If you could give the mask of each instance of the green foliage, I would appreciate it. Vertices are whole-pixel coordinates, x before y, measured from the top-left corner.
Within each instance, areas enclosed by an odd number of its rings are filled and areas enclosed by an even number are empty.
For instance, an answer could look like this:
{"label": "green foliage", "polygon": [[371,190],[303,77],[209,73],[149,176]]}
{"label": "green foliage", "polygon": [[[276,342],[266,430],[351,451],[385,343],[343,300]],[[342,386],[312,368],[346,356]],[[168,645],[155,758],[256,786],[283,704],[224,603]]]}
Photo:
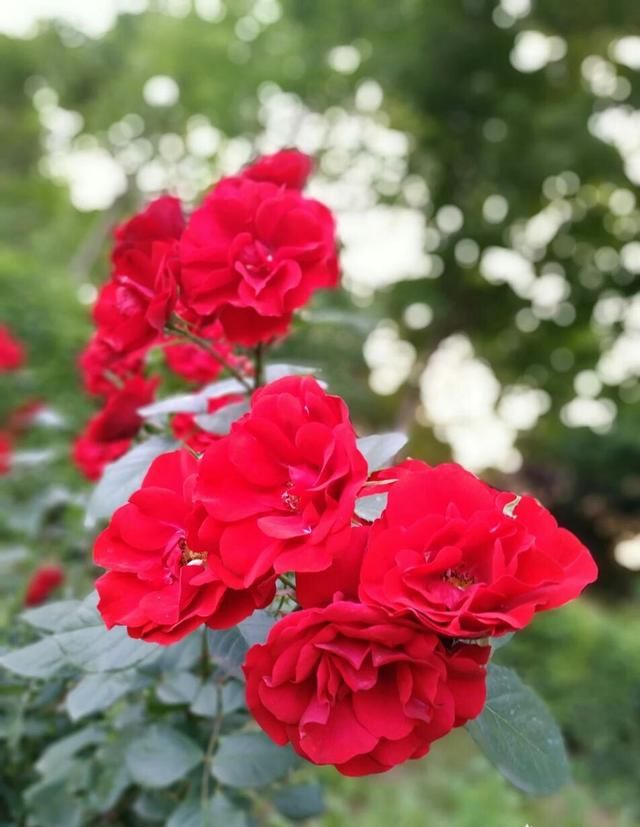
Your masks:
{"label": "green foliage", "polygon": [[[0,799],[1,809],[18,822],[27,812],[34,827],[58,827],[62,824],[87,825],[99,816],[129,824],[153,822],[203,825],[221,823],[250,827],[252,811],[258,809],[269,817],[277,812],[295,821],[301,819],[306,809],[319,814],[322,802],[314,788],[301,785],[295,774],[289,796],[289,777],[302,763],[289,748],[276,747],[263,733],[249,730],[243,686],[228,673],[228,663],[214,653],[229,651],[215,645],[217,633],[195,633],[169,649],[105,631],[91,596],[84,601],[62,601],[25,612],[23,618],[41,638],[0,657],[0,695],[8,700],[0,726],[0,739],[11,757],[3,769]],[[242,658],[248,646],[263,639],[273,619],[260,612],[241,626]],[[207,636],[215,641],[210,655]],[[15,790],[3,781],[14,778]]]}
{"label": "green foliage", "polygon": [[569,767],[561,732],[544,702],[509,669],[489,664],[487,680],[487,700],[482,714],[467,724],[467,729],[483,752],[511,783],[525,792],[536,795],[550,794],[565,786],[569,780]]}
{"label": "green foliage", "polygon": [[640,804],[636,795],[640,779],[637,757],[640,745],[640,661],[638,657],[640,628],[637,617],[632,613],[606,611],[589,601],[582,601],[565,608],[561,613],[542,616],[499,653],[499,660],[517,669],[526,681],[534,685],[549,704],[566,735],[569,746],[576,757],[575,768],[577,778],[597,791],[604,802],[616,807],[624,807],[638,816]]}

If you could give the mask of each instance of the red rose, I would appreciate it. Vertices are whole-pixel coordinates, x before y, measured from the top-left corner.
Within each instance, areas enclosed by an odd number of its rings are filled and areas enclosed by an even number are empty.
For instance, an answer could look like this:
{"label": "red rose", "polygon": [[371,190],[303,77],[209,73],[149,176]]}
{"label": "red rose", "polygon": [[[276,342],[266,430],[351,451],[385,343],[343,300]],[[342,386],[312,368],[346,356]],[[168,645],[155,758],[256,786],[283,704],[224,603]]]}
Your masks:
{"label": "red rose", "polygon": [[85,388],[88,393],[95,395],[110,395],[117,389],[117,384],[139,374],[143,367],[144,351],[140,351],[133,353],[123,354],[113,349],[103,338],[99,332],[93,335],[85,349],[81,353],[78,361]]}
{"label": "red rose", "polygon": [[294,310],[306,303],[314,291],[320,288],[336,286],[338,278],[334,221],[330,212],[319,202],[305,198],[296,190],[288,190],[268,182],[257,182],[244,177],[223,179],[190,218],[181,243],[181,299],[188,308],[203,316],[215,315],[222,324],[227,338],[234,343],[249,345],[268,340],[287,331]]}
{"label": "red rose", "polygon": [[267,181],[290,189],[301,190],[304,186],[312,170],[312,162],[310,157],[296,150],[282,150],[274,154],[260,157],[242,172],[243,177],[258,181]]}
{"label": "red rose", "polygon": [[13,337],[7,327],[0,325],[0,372],[15,370],[22,366],[25,360],[25,354],[23,346],[17,339]]}
{"label": "red rose", "polygon": [[76,465],[88,479],[95,480],[99,478],[106,464],[122,456],[128,449],[133,438],[137,433],[143,421],[138,412],[140,408],[152,401],[159,379],[145,380],[139,377],[134,377],[126,382],[123,387],[113,392],[107,400],[104,408],[90,419],[81,435],[76,440],[73,447],[73,458]]}
{"label": "red rose", "polygon": [[9,416],[7,422],[8,431],[15,436],[21,436],[32,424],[44,407],[44,403],[40,400],[36,399],[32,399],[22,404],[12,411]]}
{"label": "red rose", "polygon": [[394,612],[413,615],[430,628],[450,637],[472,638],[500,635],[524,628],[537,611],[555,608],[575,598],[597,575],[596,565],[587,549],[568,531],[558,527],[554,517],[533,498],[495,490],[455,464],[446,464],[408,474],[392,487],[385,512],[372,528],[361,572],[360,600]]}
{"label": "red rose", "polygon": [[415,623],[390,618],[385,612],[356,603],[338,602],[321,609],[307,609],[287,615],[272,628],[265,644],[254,646],[246,656],[247,706],[263,730],[280,746],[290,742],[298,753],[315,764],[333,764],[344,775],[356,776],[387,771],[399,763],[426,755],[432,742],[479,714],[485,702],[485,669],[490,647],[461,644],[449,651],[434,634]]}
{"label": "red rose", "polygon": [[112,261],[113,266],[111,280],[102,287],[93,314],[101,339],[116,353],[121,355],[134,354],[147,348],[157,340],[177,300],[175,273],[177,265],[177,243],[185,226],[180,204],[177,199],[167,196],[153,201],[142,211],[116,229]]}
{"label": "red rose", "polygon": [[3,475],[9,472],[11,467],[11,460],[13,444],[12,438],[10,434],[5,432],[0,431],[0,475]]}
{"label": "red rose", "polygon": [[139,490],[130,497],[129,502],[116,511],[109,525],[98,537],[94,551],[95,563],[110,570],[97,580],[96,587],[100,598],[98,608],[108,628],[118,625],[126,626],[130,636],[164,644],[173,643],[203,624],[216,628],[226,628],[237,624],[255,610],[270,604],[275,591],[273,578],[257,580],[250,589],[232,590],[223,584],[212,567],[212,560],[217,552],[218,529],[192,497],[198,462],[187,452],[177,451],[160,456],[152,464]]}
{"label": "red rose", "polygon": [[201,463],[197,493],[210,515],[225,524],[221,540],[221,553],[227,568],[236,575],[228,584],[238,586],[274,568],[279,573],[290,571],[320,571],[328,567],[349,541],[355,497],[367,475],[366,461],[356,447],[356,438],[344,400],[326,393],[312,377],[285,377],[257,391],[252,399],[250,412],[233,424],[230,434],[207,448]]}
{"label": "red rose", "polygon": [[56,588],[64,582],[65,577],[64,570],[58,565],[43,565],[38,568],[29,580],[24,598],[24,606],[31,607],[42,604]]}
{"label": "red rose", "polygon": [[180,201],[172,196],[163,196],[152,201],[146,208],[118,227],[115,232],[115,242],[112,254],[113,273],[112,277],[120,286],[131,289],[133,302],[136,296],[146,309],[146,319],[153,328],[160,331],[167,320],[176,297],[175,268],[177,261],[177,242],[183,233],[185,222]]}
{"label": "red rose", "polygon": [[[178,413],[172,418],[171,428],[175,437],[186,445],[193,451],[197,453],[203,453],[209,445],[220,439],[223,435],[204,430],[195,421],[197,415],[189,413]],[[208,400],[208,413],[213,413],[229,405],[243,401],[244,397],[242,394],[229,394]]]}

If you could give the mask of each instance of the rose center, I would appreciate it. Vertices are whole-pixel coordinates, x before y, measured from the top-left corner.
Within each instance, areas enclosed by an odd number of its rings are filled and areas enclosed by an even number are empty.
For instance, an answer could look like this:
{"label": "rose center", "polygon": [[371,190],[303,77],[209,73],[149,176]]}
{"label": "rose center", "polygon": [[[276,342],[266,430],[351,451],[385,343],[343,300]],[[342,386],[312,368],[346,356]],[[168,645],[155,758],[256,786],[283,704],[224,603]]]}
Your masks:
{"label": "rose center", "polygon": [[294,512],[299,512],[301,500],[299,495],[294,494],[291,490],[293,486],[293,483],[289,482],[286,489],[282,494],[281,499],[289,509]]}
{"label": "rose center", "polygon": [[207,552],[198,552],[193,550],[188,547],[185,539],[181,538],[178,542],[178,547],[180,551],[180,558],[179,563],[180,567],[184,566],[199,565],[205,565],[207,560]]}
{"label": "rose center", "polygon": [[273,265],[274,257],[270,249],[265,245],[258,241],[254,240],[241,248],[238,255],[238,262],[242,268],[248,275],[259,276],[263,277],[269,274]]}
{"label": "rose center", "polygon": [[467,572],[456,569],[447,569],[442,578],[444,582],[461,590],[465,590],[476,582],[474,577]]}

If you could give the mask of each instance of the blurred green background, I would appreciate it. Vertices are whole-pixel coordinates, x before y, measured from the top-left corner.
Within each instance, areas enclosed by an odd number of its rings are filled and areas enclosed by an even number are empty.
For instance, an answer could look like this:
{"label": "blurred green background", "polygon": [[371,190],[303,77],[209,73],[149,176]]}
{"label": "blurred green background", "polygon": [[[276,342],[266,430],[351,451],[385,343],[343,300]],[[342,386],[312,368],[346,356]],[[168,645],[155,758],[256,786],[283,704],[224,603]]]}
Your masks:
{"label": "blurred green background", "polygon": [[[343,247],[344,292],[319,296],[277,356],[321,366],[332,388],[346,397],[362,431],[402,427],[411,433],[411,453],[433,462],[453,457],[495,483],[534,493],[593,550],[601,569],[600,582],[580,604],[539,620],[500,653],[546,697],[560,719],[575,757],[576,787],[548,801],[532,802],[513,792],[477,754],[464,733],[436,747],[431,758],[379,780],[331,780],[329,825],[545,827],[620,826],[640,823],[640,507],[640,3],[630,0],[282,0],[25,0],[0,5],[0,316],[29,346],[29,369],[1,381],[0,418],[26,397],[42,397],[61,416],[53,438],[41,430],[30,436],[31,457],[0,486],[3,595],[19,599],[25,574],[39,556],[64,558],[72,570],[68,591],[81,593],[88,580],[89,540],[76,507],[87,490],[66,459],[67,442],[91,410],[76,376],[75,361],[90,332],[89,311],[105,269],[112,226],[153,195],[169,190],[193,204],[219,175],[235,171],[257,153],[295,145],[317,159],[310,191],[336,211]],[[53,441],[58,447],[49,458],[33,452]]]}

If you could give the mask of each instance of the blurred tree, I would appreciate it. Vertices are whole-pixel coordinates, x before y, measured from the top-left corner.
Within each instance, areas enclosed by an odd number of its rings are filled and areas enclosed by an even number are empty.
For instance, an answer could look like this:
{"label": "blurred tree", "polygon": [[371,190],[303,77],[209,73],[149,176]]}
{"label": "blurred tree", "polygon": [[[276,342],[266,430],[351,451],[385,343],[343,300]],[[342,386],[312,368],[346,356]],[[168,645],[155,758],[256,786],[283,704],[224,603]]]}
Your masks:
{"label": "blurred tree", "polygon": [[[575,398],[574,378],[595,369],[624,330],[640,267],[628,250],[640,227],[634,192],[618,150],[598,137],[597,115],[622,104],[631,113],[640,97],[633,70],[610,59],[611,44],[640,23],[640,12],[626,1],[582,0],[567,7],[545,0],[532,4],[479,0],[385,1],[229,0],[225,3],[151,3],[148,13],[120,16],[113,29],[95,40],[61,22],[44,25],[30,40],[1,39],[0,118],[6,136],[0,170],[2,192],[0,246],[2,313],[32,343],[32,385],[74,415],[82,412],[71,365],[87,330],[85,304],[91,300],[90,284],[104,277],[109,227],[144,198],[167,185],[190,202],[221,172],[242,165],[264,134],[267,102],[277,89],[294,96],[270,142],[309,144],[303,133],[309,119],[320,118],[320,131],[337,131],[351,112],[362,131],[366,120],[410,136],[409,166],[390,181],[370,180],[370,196],[382,204],[423,213],[430,279],[414,271],[367,296],[323,296],[315,307],[327,324],[305,327],[282,350],[283,355],[311,359],[319,351],[334,365],[331,383],[349,396],[359,419],[372,427],[398,420],[413,431],[412,450],[437,461],[451,455],[442,430],[427,425],[419,379],[432,354],[452,335],[465,334],[477,358],[486,361],[502,386],[543,389],[550,407],[517,442],[525,460],[516,483],[532,489],[592,544],[603,565],[604,581],[616,594],[629,590],[629,578],[610,558],[611,542],[636,529],[640,452],[636,425],[640,366],[596,388],[598,411],[610,414],[598,433],[571,421],[566,408]],[[385,318],[394,322],[397,337],[413,347],[414,363],[395,393],[372,399],[361,345],[368,331]],[[76,210],[65,185],[70,154],[100,150],[108,156],[107,177],[123,176],[124,183],[106,212]],[[330,138],[316,140],[323,179],[334,181],[368,152],[364,131],[350,148]],[[363,106],[358,93],[370,79],[384,92],[383,108]],[[407,307],[426,303],[434,320],[424,328],[406,324]],[[144,84],[157,76],[169,78],[169,99],[159,106]],[[411,195],[416,182],[424,184],[424,197]],[[89,187],[91,172],[74,173]]]}

